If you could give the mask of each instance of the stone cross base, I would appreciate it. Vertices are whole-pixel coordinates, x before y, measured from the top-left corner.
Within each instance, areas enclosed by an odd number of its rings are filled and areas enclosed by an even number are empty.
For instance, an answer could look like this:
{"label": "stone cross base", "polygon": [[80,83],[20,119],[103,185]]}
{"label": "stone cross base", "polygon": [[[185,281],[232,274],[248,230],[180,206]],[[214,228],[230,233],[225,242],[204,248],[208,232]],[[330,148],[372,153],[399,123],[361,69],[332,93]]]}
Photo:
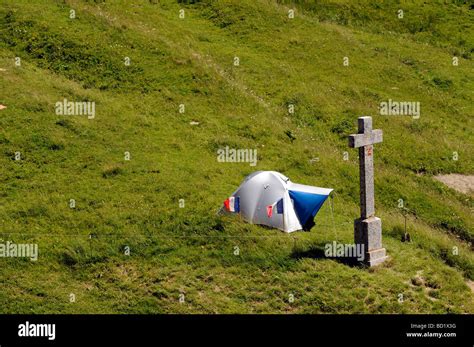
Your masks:
{"label": "stone cross base", "polygon": [[377,217],[370,217],[366,219],[356,219],[354,222],[354,228],[355,232],[354,234],[355,244],[360,244],[364,245],[364,250],[365,256],[363,262],[369,266],[374,266],[381,263],[387,259],[385,248],[382,248],[382,236],[381,219]]}

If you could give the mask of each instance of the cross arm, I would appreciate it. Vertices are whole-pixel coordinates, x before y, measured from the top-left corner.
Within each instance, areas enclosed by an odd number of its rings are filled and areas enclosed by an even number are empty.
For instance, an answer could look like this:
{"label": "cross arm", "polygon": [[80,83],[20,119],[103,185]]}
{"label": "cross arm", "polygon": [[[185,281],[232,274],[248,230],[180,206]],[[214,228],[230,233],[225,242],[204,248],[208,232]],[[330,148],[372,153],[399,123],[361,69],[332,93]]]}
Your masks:
{"label": "cross arm", "polygon": [[349,135],[349,147],[354,148],[356,148],[364,146],[382,142],[383,138],[383,134],[381,129],[377,129],[375,130],[374,130],[369,133],[355,134]]}

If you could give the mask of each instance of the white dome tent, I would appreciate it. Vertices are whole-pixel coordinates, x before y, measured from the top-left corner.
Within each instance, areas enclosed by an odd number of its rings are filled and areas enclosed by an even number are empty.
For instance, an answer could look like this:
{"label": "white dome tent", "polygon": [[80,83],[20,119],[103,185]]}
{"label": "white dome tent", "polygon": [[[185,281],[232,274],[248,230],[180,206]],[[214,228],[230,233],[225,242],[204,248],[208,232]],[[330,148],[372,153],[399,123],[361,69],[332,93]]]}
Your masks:
{"label": "white dome tent", "polygon": [[288,233],[299,230],[309,230],[314,224],[313,219],[333,189],[322,188],[293,183],[285,176],[275,171],[257,171],[246,177],[244,181],[232,195],[225,201],[221,211],[229,213],[239,213],[245,221],[254,224],[266,225],[277,228]]}

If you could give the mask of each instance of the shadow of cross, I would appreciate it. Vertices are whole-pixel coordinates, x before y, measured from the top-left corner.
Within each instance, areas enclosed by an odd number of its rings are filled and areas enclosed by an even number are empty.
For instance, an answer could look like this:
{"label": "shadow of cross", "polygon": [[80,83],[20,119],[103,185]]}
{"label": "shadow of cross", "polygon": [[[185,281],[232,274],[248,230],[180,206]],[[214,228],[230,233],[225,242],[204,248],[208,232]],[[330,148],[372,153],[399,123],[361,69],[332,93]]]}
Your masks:
{"label": "shadow of cross", "polygon": [[370,266],[376,265],[382,262],[386,259],[385,250],[382,246],[381,223],[380,218],[375,217],[374,196],[374,177],[373,154],[373,144],[382,142],[383,138],[382,130],[378,129],[372,130],[372,117],[358,117],[358,134],[353,134],[349,136],[349,147],[354,148],[359,148],[360,197],[360,218],[355,220],[354,227],[354,238],[356,244],[361,244],[364,246],[365,254],[364,262]]}

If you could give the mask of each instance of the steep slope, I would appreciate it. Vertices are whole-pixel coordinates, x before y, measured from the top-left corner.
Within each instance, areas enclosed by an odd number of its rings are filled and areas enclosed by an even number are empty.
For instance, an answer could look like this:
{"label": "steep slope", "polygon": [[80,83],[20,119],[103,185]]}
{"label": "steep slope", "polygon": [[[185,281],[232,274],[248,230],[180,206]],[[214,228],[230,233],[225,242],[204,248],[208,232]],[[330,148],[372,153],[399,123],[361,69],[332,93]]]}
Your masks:
{"label": "steep slope", "polygon": [[[166,1],[126,1],[119,4],[85,1],[4,1],[0,7],[0,103],[8,107],[0,111],[1,235],[4,241],[39,243],[40,260],[2,259],[1,274],[5,280],[0,296],[3,312],[401,312],[474,312],[473,296],[465,281],[474,279],[472,197],[455,192],[431,177],[439,173],[473,174],[473,115],[472,11],[464,4],[409,6],[406,26],[396,21],[396,8],[335,2],[321,3],[317,6],[269,1],[205,1],[189,4]],[[334,223],[328,205],[323,208],[311,233],[286,234],[214,215],[220,205],[246,175],[258,169],[281,171],[295,182],[335,188]],[[354,267],[323,257],[326,242],[352,242],[352,220],[358,216],[358,168],[356,152],[348,149],[346,136],[356,130],[356,118],[361,115],[373,115],[375,126],[384,130],[384,142],[376,148],[376,208],[384,224],[384,240],[391,260],[376,270]],[[421,118],[379,115],[379,103],[390,100],[421,102]],[[55,103],[64,99],[96,102],[96,117],[56,115]],[[217,162],[216,150],[223,147],[258,150],[258,164]],[[399,242],[403,231],[403,212],[398,206],[401,198],[407,210],[411,243]],[[295,19],[288,18],[288,9],[296,9]],[[458,67],[452,64],[453,55],[460,57]],[[427,17],[434,18],[431,26],[424,26]],[[21,66],[15,66],[15,57],[21,57]],[[343,66],[343,57],[349,57],[349,66]],[[185,303],[178,302],[180,293],[185,295]]]}

